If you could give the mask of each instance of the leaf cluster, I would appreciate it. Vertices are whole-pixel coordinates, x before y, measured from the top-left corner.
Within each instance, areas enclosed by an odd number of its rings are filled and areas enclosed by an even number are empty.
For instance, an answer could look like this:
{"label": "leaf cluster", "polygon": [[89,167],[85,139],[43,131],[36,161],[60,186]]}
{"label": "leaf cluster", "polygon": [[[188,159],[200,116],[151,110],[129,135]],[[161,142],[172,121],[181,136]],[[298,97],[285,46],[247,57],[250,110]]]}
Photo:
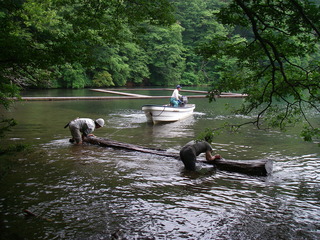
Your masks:
{"label": "leaf cluster", "polygon": [[283,1],[267,0],[251,0],[247,1],[241,0],[233,0],[228,6],[221,8],[217,16],[220,22],[233,28],[233,33],[226,35],[216,35],[208,47],[203,46],[200,50],[203,56],[210,58],[224,58],[230,59],[219,67],[225,69],[222,76],[214,85],[216,91],[236,91],[248,94],[245,103],[239,111],[245,115],[255,111],[257,116],[253,123],[258,127],[267,122],[269,126],[284,128],[297,122],[305,121],[309,127],[309,133],[316,133],[317,126],[311,123],[307,113],[311,109],[319,114],[320,93],[319,64],[320,11],[319,6],[310,1],[287,0]]}
{"label": "leaf cluster", "polygon": [[0,58],[0,73],[7,71],[14,83],[18,83],[17,79],[21,76],[25,76],[25,81],[29,80],[38,81],[33,70],[38,69],[43,69],[47,70],[55,66],[60,65],[78,63],[88,66],[92,64],[95,60],[91,50],[99,46],[103,46],[108,43],[124,42],[127,38],[127,32],[128,26],[134,26],[144,21],[154,24],[164,24],[168,25],[174,22],[171,5],[165,0],[160,0],[155,2],[143,0],[125,1],[112,0],[106,1],[64,0],[30,0],[26,1],[2,1],[0,4],[0,23],[1,27],[0,38],[1,53]]}
{"label": "leaf cluster", "polygon": [[[121,1],[115,0],[102,1],[72,0],[29,0],[17,1],[5,0],[0,2],[0,94],[0,105],[8,108],[12,97],[19,97],[19,90],[24,87],[65,87],[78,88],[88,86],[92,83],[96,86],[124,85],[128,78],[136,78],[141,82],[148,74],[145,69],[146,64],[140,68],[143,56],[137,60],[138,70],[128,71],[128,65],[138,54],[133,53],[135,46],[128,44],[109,58],[110,62],[107,68],[105,62],[98,60],[97,49],[112,50],[113,46],[118,47],[125,43],[130,43],[134,38],[134,32],[138,31],[140,23],[145,23],[157,25],[169,25],[174,23],[173,6],[166,0],[153,1],[141,0],[125,0]],[[130,59],[124,55],[131,51]]]}

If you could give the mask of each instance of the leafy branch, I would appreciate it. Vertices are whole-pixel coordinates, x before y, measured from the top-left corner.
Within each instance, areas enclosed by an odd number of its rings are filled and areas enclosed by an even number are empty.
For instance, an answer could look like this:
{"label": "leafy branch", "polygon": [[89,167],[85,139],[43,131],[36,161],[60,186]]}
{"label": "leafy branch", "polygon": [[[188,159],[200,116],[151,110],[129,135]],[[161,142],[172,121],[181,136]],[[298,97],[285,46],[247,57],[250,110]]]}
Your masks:
{"label": "leafy branch", "polygon": [[[293,0],[279,1],[271,0],[253,1],[235,0],[221,10],[217,15],[220,22],[234,27],[234,31],[224,38],[219,35],[214,43],[220,48],[203,47],[200,52],[207,57],[227,56],[237,60],[237,64],[230,68],[225,68],[223,77],[217,80],[214,86],[220,91],[240,91],[249,95],[242,107],[238,109],[238,113],[247,114],[257,110],[255,121],[249,121],[260,129],[265,122],[274,127],[279,127],[282,131],[288,126],[302,121],[307,124],[311,136],[318,136],[318,126],[310,120],[310,115],[306,111],[310,109],[319,115],[320,92],[319,51],[319,25],[320,19],[319,6],[310,1],[301,1]],[[245,39],[240,46],[235,39]],[[213,90],[209,94],[210,98],[218,91]],[[244,126],[240,124],[236,127]]]}

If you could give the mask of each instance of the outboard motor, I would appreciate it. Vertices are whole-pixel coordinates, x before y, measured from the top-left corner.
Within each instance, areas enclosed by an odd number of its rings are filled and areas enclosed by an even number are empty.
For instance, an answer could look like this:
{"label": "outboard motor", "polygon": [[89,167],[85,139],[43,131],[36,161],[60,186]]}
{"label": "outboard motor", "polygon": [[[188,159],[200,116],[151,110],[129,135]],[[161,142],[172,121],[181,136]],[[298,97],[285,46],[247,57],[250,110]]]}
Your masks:
{"label": "outboard motor", "polygon": [[179,105],[180,107],[184,107],[188,102],[188,100],[187,96],[182,96],[180,99],[180,104]]}

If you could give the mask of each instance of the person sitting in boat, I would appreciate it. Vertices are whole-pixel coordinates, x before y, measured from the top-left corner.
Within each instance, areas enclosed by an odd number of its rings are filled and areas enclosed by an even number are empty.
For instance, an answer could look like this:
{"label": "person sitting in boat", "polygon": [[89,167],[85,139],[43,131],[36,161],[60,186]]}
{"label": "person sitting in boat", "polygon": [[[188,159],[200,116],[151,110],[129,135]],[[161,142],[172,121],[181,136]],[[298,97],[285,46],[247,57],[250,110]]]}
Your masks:
{"label": "person sitting in boat", "polygon": [[77,119],[70,121],[65,127],[65,128],[69,126],[69,129],[71,133],[72,137],[70,140],[71,143],[75,142],[77,144],[82,144],[83,138],[87,136],[95,136],[91,133],[95,130],[104,126],[105,122],[102,118],[99,118],[95,120],[93,120],[89,118],[77,118]]}
{"label": "person sitting in boat", "polygon": [[192,170],[192,171],[196,170],[196,157],[202,153],[205,153],[206,160],[209,161],[214,161],[215,159],[219,159],[222,157],[218,154],[212,156],[212,150],[213,150],[211,146],[208,142],[204,141],[189,141],[185,146],[184,145],[180,151],[180,158],[184,164],[185,168],[188,170]]}
{"label": "person sitting in boat", "polygon": [[177,85],[175,90],[174,90],[170,99],[170,105],[172,105],[174,107],[178,107],[181,101],[180,102],[180,98],[183,96],[179,94],[180,89],[181,91],[181,86],[179,85]]}

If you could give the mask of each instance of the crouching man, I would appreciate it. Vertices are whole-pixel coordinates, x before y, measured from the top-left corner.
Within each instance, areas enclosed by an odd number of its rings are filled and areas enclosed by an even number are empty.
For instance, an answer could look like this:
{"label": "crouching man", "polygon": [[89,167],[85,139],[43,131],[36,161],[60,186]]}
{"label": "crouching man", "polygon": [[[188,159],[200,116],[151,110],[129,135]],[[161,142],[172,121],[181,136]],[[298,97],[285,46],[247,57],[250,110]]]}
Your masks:
{"label": "crouching man", "polygon": [[99,118],[95,120],[93,120],[89,118],[78,118],[74,120],[73,120],[66,125],[65,128],[68,126],[72,136],[72,139],[70,139],[70,142],[74,142],[77,144],[82,144],[83,138],[89,136],[95,136],[91,133],[96,129],[103,127],[105,123],[103,119]]}
{"label": "crouching man", "polygon": [[180,150],[180,158],[184,164],[186,169],[188,170],[192,170],[192,171],[196,170],[196,157],[202,153],[205,153],[206,160],[209,161],[214,161],[215,159],[219,159],[222,157],[218,154],[214,156],[213,157],[211,153],[213,149],[212,149],[211,145],[208,142],[204,141],[192,141],[188,143]]}

